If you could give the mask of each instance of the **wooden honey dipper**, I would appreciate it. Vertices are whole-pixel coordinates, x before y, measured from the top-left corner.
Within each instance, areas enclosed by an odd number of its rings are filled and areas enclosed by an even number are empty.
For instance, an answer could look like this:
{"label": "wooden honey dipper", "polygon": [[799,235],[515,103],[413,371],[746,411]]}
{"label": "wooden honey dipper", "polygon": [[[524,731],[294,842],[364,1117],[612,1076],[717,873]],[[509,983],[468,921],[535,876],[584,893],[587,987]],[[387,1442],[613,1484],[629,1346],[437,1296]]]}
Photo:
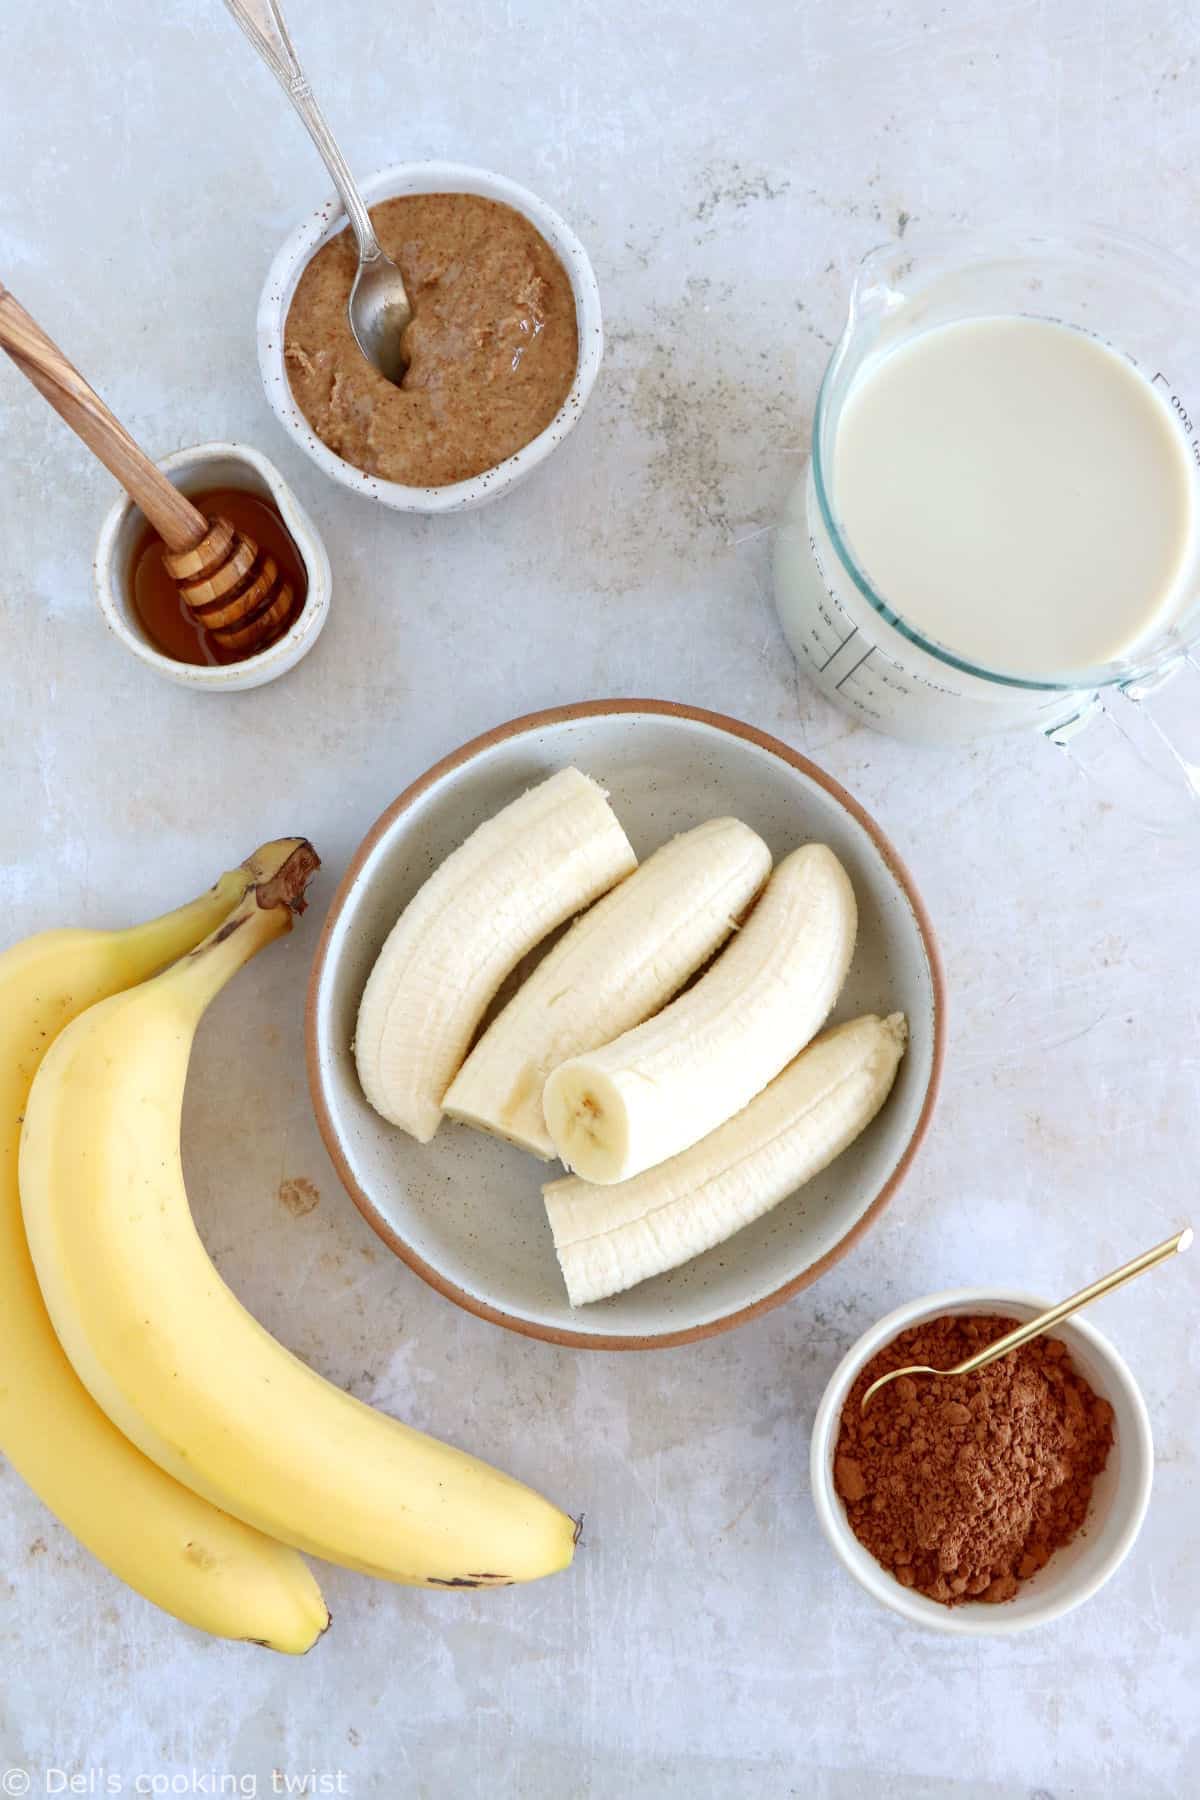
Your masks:
{"label": "wooden honey dipper", "polygon": [[163,563],[193,617],[221,648],[240,658],[262,649],[285,629],[297,602],[292,585],[282,578],[273,558],[221,516],[208,520],[157,468],[55,344],[0,281],[0,346],[128,493],[165,544]]}

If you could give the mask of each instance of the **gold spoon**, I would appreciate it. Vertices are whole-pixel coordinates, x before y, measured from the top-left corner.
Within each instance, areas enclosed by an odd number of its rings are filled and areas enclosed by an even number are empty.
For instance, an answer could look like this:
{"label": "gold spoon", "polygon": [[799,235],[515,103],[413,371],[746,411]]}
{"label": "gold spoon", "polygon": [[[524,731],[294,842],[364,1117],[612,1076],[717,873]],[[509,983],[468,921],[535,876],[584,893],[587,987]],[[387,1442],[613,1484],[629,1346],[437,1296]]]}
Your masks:
{"label": "gold spoon", "polygon": [[968,1374],[996,1360],[1045,1332],[1094,1301],[1173,1255],[1185,1252],[1193,1241],[1193,1228],[1186,1226],[1177,1233],[1039,1315],[1019,1326],[951,1369],[941,1370],[922,1365],[898,1368],[879,1377],[868,1388],[860,1402],[864,1412],[870,1400],[881,1388],[902,1376],[956,1376]]}

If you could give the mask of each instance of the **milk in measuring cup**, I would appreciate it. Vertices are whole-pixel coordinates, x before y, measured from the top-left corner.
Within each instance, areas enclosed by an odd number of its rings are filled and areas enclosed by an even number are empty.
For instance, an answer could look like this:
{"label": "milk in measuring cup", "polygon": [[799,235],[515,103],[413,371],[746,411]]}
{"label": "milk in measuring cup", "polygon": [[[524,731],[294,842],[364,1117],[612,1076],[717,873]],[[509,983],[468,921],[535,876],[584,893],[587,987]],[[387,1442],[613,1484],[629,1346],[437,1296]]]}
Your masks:
{"label": "milk in measuring cup", "polygon": [[[941,741],[1024,724],[1056,725],[1064,715],[1063,683],[1124,656],[1172,622],[1193,554],[1193,490],[1187,438],[1154,386],[1125,357],[1080,330],[1031,316],[975,317],[932,328],[868,359],[854,375],[842,405],[824,471],[834,516],[850,557],[841,555],[816,498],[813,471],[793,496],[777,548],[776,586],[784,626],[806,672],[832,697],[878,729]],[[1060,683],[1058,692],[1016,683]],[[974,678],[971,666],[1007,682]]]}

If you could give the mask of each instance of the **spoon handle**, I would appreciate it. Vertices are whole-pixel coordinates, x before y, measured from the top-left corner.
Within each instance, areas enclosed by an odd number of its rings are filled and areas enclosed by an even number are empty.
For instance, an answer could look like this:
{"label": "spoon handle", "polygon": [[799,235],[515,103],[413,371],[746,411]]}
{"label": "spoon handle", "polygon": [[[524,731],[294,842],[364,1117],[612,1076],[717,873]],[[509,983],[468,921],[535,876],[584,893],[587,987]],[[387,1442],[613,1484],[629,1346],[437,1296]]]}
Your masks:
{"label": "spoon handle", "polygon": [[279,81],[312,138],[332,178],[358,242],[360,261],[366,263],[382,255],[366,206],[348,166],[317,103],[294,48],[278,0],[225,0],[226,6],[256,50]]}
{"label": "spoon handle", "polygon": [[988,1364],[1043,1333],[1097,1299],[1177,1253],[1182,1253],[1190,1246],[1193,1236],[1192,1227],[1186,1226],[1177,1233],[990,1344],[982,1351],[946,1372],[955,1375],[970,1373]]}
{"label": "spoon handle", "polygon": [[0,281],[0,347],[132,497],[171,551],[188,551],[201,541],[210,527],[204,517],[155,466],[64,354]]}

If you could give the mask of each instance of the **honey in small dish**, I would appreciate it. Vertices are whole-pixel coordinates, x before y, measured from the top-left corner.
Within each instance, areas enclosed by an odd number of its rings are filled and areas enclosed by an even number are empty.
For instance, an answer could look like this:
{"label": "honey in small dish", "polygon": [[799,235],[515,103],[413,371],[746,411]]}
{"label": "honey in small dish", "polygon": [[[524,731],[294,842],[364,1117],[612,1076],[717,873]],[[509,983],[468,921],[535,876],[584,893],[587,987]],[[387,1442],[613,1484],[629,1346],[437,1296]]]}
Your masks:
{"label": "honey in small dish", "polygon": [[306,600],[307,578],[304,562],[277,509],[271,503],[245,490],[223,487],[190,494],[189,498],[207,518],[225,517],[277,563],[281,580],[291,585],[296,598],[290,613],[273,638],[240,653],[221,647],[191,614],[163,563],[163,543],[148,525],[135,546],[129,569],[130,590],[137,618],[153,646],[176,661],[196,665],[233,664],[260,653],[291,627],[303,609]]}

